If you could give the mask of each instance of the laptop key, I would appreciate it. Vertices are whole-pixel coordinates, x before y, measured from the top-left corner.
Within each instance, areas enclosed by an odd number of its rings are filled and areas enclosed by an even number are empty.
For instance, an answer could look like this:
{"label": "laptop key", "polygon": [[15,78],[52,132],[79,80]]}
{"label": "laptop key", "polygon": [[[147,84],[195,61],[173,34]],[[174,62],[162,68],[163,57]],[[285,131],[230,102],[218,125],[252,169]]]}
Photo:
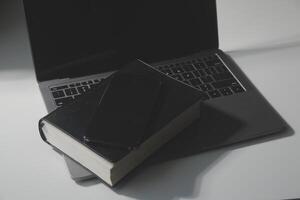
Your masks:
{"label": "laptop key", "polygon": [[66,85],[62,85],[64,86],[53,87],[52,86],[51,91],[55,91],[65,89],[69,87]]}
{"label": "laptop key", "polygon": [[100,85],[98,84],[91,84],[90,87],[92,89],[94,89],[98,87]]}
{"label": "laptop key", "polygon": [[77,89],[80,94],[82,94],[89,90],[89,87],[87,86],[80,86],[82,87],[78,87]]}
{"label": "laptop key", "polygon": [[212,80],[211,76],[205,76],[201,77],[201,80],[205,83],[213,82],[213,78]]}
{"label": "laptop key", "polygon": [[239,93],[244,92],[244,89],[239,85],[235,85],[231,86],[231,88],[235,93]]}
{"label": "laptop key", "polygon": [[52,92],[52,96],[55,98],[60,98],[65,96],[64,92],[61,90],[60,91],[56,91]]}
{"label": "laptop key", "polygon": [[68,95],[69,96],[78,94],[77,90],[74,88],[70,88],[65,90],[66,95]]}
{"label": "laptop key", "polygon": [[234,79],[230,79],[226,80],[215,82],[212,83],[213,87],[217,89],[225,87],[229,87],[235,84],[236,84],[236,80]]}
{"label": "laptop key", "polygon": [[179,74],[175,74],[177,75],[172,75],[172,77],[180,81],[184,80],[183,79],[181,75]]}
{"label": "laptop key", "polygon": [[206,73],[202,70],[198,70],[198,72],[199,72],[201,76],[206,76]]}
{"label": "laptop key", "polygon": [[73,100],[73,98],[71,97],[68,97],[64,98],[56,99],[55,102],[57,106],[61,106],[72,102]]}
{"label": "laptop key", "polygon": [[225,96],[232,95],[233,93],[230,89],[226,87],[227,88],[222,88],[218,90]]}
{"label": "laptop key", "polygon": [[204,68],[205,72],[210,75],[212,74],[211,70],[209,69],[211,68]]}
{"label": "laptop key", "polygon": [[215,78],[216,82],[217,81],[221,80],[232,79],[233,77],[230,73],[226,72],[224,73],[219,73],[211,75]]}
{"label": "laptop key", "polygon": [[193,65],[195,66],[195,68],[199,70],[203,69],[205,66],[203,63],[197,63]]}
{"label": "laptop key", "polygon": [[201,77],[201,76],[200,72],[195,70],[196,71],[192,71],[192,73],[193,73],[195,77]]}
{"label": "laptop key", "polygon": [[193,79],[190,80],[190,81],[193,86],[196,86],[201,84],[201,81],[197,78]]}
{"label": "laptop key", "polygon": [[191,72],[187,72],[182,74],[183,78],[188,79],[190,79],[195,78],[193,74]]}
{"label": "laptop key", "polygon": [[172,71],[175,73],[184,73],[184,70],[180,67],[175,67],[171,69],[173,70]]}
{"label": "laptop key", "polygon": [[186,65],[182,67],[184,68],[183,69],[188,72],[195,70],[193,66],[191,65]]}
{"label": "laptop key", "polygon": [[207,84],[203,84],[198,86],[202,89],[201,90],[205,92],[213,89],[211,86],[212,85]]}

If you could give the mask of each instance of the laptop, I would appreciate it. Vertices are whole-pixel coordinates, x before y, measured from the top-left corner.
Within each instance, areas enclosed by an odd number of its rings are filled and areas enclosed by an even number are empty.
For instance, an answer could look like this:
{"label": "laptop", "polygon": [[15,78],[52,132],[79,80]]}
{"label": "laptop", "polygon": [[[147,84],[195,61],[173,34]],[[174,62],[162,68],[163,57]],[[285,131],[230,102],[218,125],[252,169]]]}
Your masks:
{"label": "laptop", "polygon": [[[59,0],[45,1],[23,0],[37,81],[48,111],[48,113],[63,105],[73,101],[98,85],[105,78],[122,67],[126,63],[136,58],[150,64],[165,74],[199,91],[204,102],[214,109],[234,117],[243,122],[243,127],[233,134],[227,129],[214,135],[209,133],[210,143],[203,143],[203,138],[199,137],[193,139],[193,144],[189,145],[190,140],[179,144],[183,149],[188,148],[195,153],[196,147],[201,146],[201,150],[230,144],[275,133],[284,130],[286,124],[245,75],[232,59],[219,48],[216,4],[215,0],[180,0],[149,1],[143,0],[135,1]],[[86,179],[95,176],[77,163],[65,156],[65,160],[72,178],[77,181]],[[202,125],[198,124],[186,131],[199,134],[206,133]],[[214,126],[218,123],[212,118],[207,124]],[[172,147],[168,151],[172,153]]]}

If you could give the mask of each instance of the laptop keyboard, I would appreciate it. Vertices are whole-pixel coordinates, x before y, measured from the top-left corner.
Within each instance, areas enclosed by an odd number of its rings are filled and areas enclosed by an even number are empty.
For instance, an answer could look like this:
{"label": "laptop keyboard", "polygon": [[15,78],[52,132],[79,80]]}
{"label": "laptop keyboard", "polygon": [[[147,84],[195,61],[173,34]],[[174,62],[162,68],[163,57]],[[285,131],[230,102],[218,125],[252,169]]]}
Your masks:
{"label": "laptop keyboard", "polygon": [[88,80],[70,83],[63,85],[52,87],[50,88],[52,96],[54,99],[56,106],[60,107],[61,106],[68,103],[72,102],[75,99],[88,91],[98,86],[100,83],[102,79],[92,79]]}
{"label": "laptop keyboard", "polygon": [[[217,55],[211,55],[207,57],[198,58],[189,60],[184,62],[168,64],[166,65],[158,66],[155,68],[167,75],[172,77],[177,80],[189,85],[201,91],[201,100],[207,100],[224,96],[235,95],[233,94],[245,92],[245,89],[224,64]],[[50,89],[55,102],[56,106],[60,107],[65,104],[71,102],[78,97],[90,90],[96,87],[100,83],[102,79],[92,79],[88,80],[70,83],[63,85],[52,87]]]}
{"label": "laptop keyboard", "polygon": [[216,54],[205,57],[199,58],[189,60],[184,62],[168,64],[167,65],[157,66],[156,68],[163,73],[174,78],[175,79],[193,87],[201,91],[201,96],[202,100],[206,100],[219,97],[233,95],[237,93],[245,92],[245,88],[241,84],[233,75]]}

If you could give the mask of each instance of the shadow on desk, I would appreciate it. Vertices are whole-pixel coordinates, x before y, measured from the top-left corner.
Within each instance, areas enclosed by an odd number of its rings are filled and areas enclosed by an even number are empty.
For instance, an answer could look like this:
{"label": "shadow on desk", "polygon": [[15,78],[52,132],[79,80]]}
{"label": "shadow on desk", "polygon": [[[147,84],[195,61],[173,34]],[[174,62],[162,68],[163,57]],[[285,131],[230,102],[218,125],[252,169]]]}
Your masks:
{"label": "shadow on desk", "polygon": [[[212,169],[215,164],[227,155],[227,153],[223,151],[217,150],[218,151],[207,152],[199,156],[194,156],[179,160],[166,162],[159,165],[140,167],[133,172],[118,184],[112,190],[119,195],[129,197],[136,199],[151,200],[169,200],[178,199],[184,197],[190,197],[190,198],[198,196],[201,188],[201,180],[210,169]],[[94,178],[90,180],[79,183],[81,186],[88,187],[97,184],[102,184],[102,180]]]}
{"label": "shadow on desk", "polygon": [[[219,162],[229,154],[231,150],[242,147],[288,136],[292,134],[292,130],[286,130],[281,133],[266,137],[232,145],[224,147],[227,140],[233,137],[243,126],[243,122],[235,118],[206,105],[201,111],[201,115],[198,122],[197,121],[185,130],[163,147],[155,154],[148,159],[140,166],[126,177],[118,184],[112,190],[120,195],[126,196],[138,199],[144,199],[148,200],[152,199],[161,200],[165,200],[178,199],[183,197],[190,198],[200,195],[202,181],[206,174]],[[95,184],[102,183],[98,178],[93,180],[81,182],[79,184],[86,187]],[[199,133],[199,127],[207,133],[205,137]],[[216,147],[218,145],[218,149],[207,152],[202,152]],[[222,150],[219,146],[223,146]]]}
{"label": "shadow on desk", "polygon": [[137,199],[153,200],[151,199],[160,200],[165,200],[178,199],[183,197],[188,198],[196,197],[200,193],[202,180],[207,172],[228,154],[223,151],[214,151],[212,152],[208,152],[200,156],[195,156],[180,160],[167,162],[157,166],[147,167],[132,174],[131,177],[117,185],[114,191],[120,195],[127,196]]}

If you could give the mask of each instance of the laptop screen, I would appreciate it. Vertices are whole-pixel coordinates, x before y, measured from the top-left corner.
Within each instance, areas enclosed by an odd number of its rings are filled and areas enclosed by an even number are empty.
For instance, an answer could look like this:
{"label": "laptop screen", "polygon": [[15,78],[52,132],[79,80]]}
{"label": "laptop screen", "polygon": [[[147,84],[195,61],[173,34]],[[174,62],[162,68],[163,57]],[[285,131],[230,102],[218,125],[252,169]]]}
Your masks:
{"label": "laptop screen", "polygon": [[24,0],[24,4],[35,67],[38,80],[45,80],[55,78],[71,76],[79,76],[91,73],[110,71],[119,68],[121,64],[138,57],[149,63],[166,59],[182,56],[206,49],[218,48],[218,44],[216,10],[215,1],[211,0],[142,0],[119,1],[113,0],[56,0],[46,1]]}

